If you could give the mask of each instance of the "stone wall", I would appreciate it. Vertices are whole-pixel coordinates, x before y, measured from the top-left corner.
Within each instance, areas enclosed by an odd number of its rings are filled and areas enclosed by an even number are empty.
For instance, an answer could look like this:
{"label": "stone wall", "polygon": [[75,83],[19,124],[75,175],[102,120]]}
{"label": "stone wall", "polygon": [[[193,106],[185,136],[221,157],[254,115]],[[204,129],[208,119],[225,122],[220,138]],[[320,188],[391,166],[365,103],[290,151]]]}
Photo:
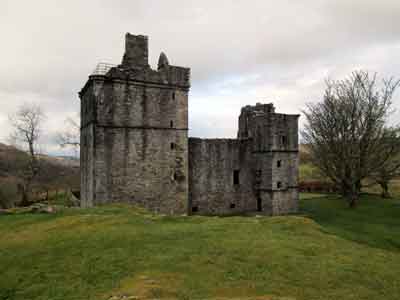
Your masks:
{"label": "stone wall", "polygon": [[[191,213],[208,214],[234,214],[252,211],[256,211],[256,201],[253,192],[253,175],[251,169],[251,162],[252,158],[251,149],[251,144],[249,140],[226,139],[207,139],[189,138],[189,208]],[[234,182],[234,171],[238,171],[238,182]]]}
{"label": "stone wall", "polygon": [[81,182],[81,192],[80,190],[81,206],[84,207],[91,207],[93,204],[93,199],[94,187],[93,189],[94,181],[94,124],[88,124],[87,126],[81,129],[81,137],[80,158],[81,162],[80,164],[81,174],[80,178]]}
{"label": "stone wall", "polygon": [[[96,198],[96,204],[112,202],[127,202],[140,205],[156,212],[174,214],[187,212],[188,174],[187,149],[187,131],[154,129],[118,128],[103,127],[99,126],[96,132],[96,161],[95,172],[96,184],[95,188]],[[174,149],[171,149],[171,143],[175,143]]]}
{"label": "stone wall", "polygon": [[298,119],[299,115],[289,115],[276,113],[272,104],[258,104],[254,106],[247,106],[242,109],[239,119],[239,123],[238,138],[249,138],[253,140],[252,150],[253,156],[253,166],[255,174],[258,174],[258,178],[255,188],[259,204],[263,213],[276,215],[279,214],[291,213],[297,210],[298,200]]}
{"label": "stone wall", "polygon": [[137,203],[154,211],[166,213],[187,213],[188,174],[187,149],[187,91],[175,88],[154,85],[148,86],[129,81],[125,82],[116,81],[111,78],[105,78],[101,89],[95,97],[97,119],[94,128],[94,157],[84,158],[88,162],[94,158],[94,187],[92,199],[86,202],[89,206],[91,201],[95,204],[111,202],[124,202]]}
{"label": "stone wall", "polygon": [[81,96],[81,120],[80,149],[81,189],[80,193],[81,203],[82,207],[89,207],[93,205],[94,181],[94,172],[95,150],[94,144],[95,122],[96,117],[95,92],[97,85],[96,81],[93,81],[93,84],[87,90],[85,94]]}
{"label": "stone wall", "polygon": [[105,80],[103,90],[98,97],[97,112],[97,123],[102,126],[129,127],[163,128],[170,129],[187,130],[188,124],[187,91],[171,87],[158,85],[145,85],[132,81]]}
{"label": "stone wall", "polygon": [[298,167],[299,163],[298,142],[298,115],[273,114],[272,118],[271,127],[273,140],[271,150],[273,154],[272,163],[272,177],[271,181],[273,193],[273,214],[278,215],[297,212],[298,206]]}
{"label": "stone wall", "polygon": [[292,213],[296,213],[298,210],[298,192],[297,188],[292,188],[282,191],[276,191],[273,193],[272,204],[273,215],[282,215]]}

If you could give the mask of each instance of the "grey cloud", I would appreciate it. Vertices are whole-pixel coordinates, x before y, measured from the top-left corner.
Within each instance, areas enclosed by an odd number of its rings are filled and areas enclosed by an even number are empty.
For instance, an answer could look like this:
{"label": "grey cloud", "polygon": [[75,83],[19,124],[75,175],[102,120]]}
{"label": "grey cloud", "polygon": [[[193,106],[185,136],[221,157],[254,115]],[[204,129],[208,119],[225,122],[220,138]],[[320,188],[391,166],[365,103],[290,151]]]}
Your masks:
{"label": "grey cloud", "polygon": [[[2,106],[0,121],[28,96],[44,104],[51,117],[52,127],[61,126],[65,117],[79,108],[78,92],[97,63],[101,61],[119,63],[123,53],[123,37],[126,31],[149,35],[151,65],[155,65],[160,52],[164,50],[172,64],[192,67],[191,111],[191,131],[195,136],[235,135],[236,118],[242,105],[265,101],[275,101],[279,110],[298,114],[306,101],[317,101],[323,90],[323,79],[327,76],[338,78],[346,75],[355,68],[371,69],[380,73],[399,77],[400,15],[400,1],[385,1],[363,0],[347,1],[343,0],[329,1],[257,1],[231,0],[211,1],[177,0],[161,1],[151,0],[129,1],[31,1],[0,1],[0,33],[2,37],[1,53],[3,60],[0,70],[0,99]],[[0,131],[0,139],[5,136],[7,129]],[[395,105],[400,108],[396,97]]]}

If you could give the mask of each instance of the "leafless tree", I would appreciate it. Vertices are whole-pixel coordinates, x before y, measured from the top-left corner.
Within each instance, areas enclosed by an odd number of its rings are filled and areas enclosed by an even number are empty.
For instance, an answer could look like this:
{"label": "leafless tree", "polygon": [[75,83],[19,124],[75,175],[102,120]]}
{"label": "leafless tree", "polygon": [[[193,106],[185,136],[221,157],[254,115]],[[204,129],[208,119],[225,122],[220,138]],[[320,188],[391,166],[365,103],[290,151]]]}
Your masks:
{"label": "leafless tree", "polygon": [[302,134],[303,139],[309,146],[312,159],[316,166],[337,185],[344,197],[348,200],[350,207],[355,207],[361,188],[361,181],[370,176],[389,160],[390,156],[386,155],[387,144],[383,142],[391,138],[391,131],[386,128],[387,118],[391,111],[392,97],[400,82],[391,78],[382,80],[381,86],[377,81],[376,74],[372,75],[365,71],[355,71],[347,78],[339,81],[327,80],[325,93],[322,102],[308,105],[304,113],[306,121]]}
{"label": "leafless tree", "polygon": [[27,151],[29,157],[26,164],[26,167],[22,175],[23,183],[20,187],[22,198],[21,204],[24,205],[28,204],[29,200],[29,195],[32,183],[39,173],[40,167],[38,154],[38,143],[41,133],[41,125],[45,118],[45,114],[39,105],[35,104],[24,104],[19,107],[15,114],[9,116],[9,120],[13,130],[10,138],[25,150]]}
{"label": "leafless tree", "polygon": [[80,146],[80,130],[79,121],[78,121],[71,117],[68,117],[65,121],[65,127],[62,131],[57,134],[57,141],[59,145],[63,148],[70,148],[74,150],[75,156],[77,156],[79,152]]}
{"label": "leafless tree", "polygon": [[377,169],[371,176],[374,181],[379,184],[382,190],[381,196],[384,198],[390,198],[389,188],[389,184],[392,179],[400,175],[400,128],[389,128],[386,130],[390,131],[387,134],[388,138],[382,142],[385,146],[382,150],[382,155],[388,158]]}

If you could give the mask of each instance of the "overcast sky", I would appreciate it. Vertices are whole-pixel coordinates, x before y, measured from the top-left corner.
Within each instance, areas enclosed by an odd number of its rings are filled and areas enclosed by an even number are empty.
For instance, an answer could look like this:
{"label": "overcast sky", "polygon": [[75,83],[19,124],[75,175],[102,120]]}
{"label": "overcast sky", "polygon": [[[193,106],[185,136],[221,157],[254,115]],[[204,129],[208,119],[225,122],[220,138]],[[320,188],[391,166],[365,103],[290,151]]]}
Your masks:
{"label": "overcast sky", "polygon": [[[392,76],[400,78],[400,0],[394,0],[293,0],[289,1],[247,0],[213,0],[191,1],[164,0],[88,1],[0,0],[0,54],[2,59],[0,69],[0,142],[6,142],[10,132],[7,116],[24,103],[35,102],[41,104],[48,117],[44,127],[46,134],[42,142],[49,153],[61,153],[54,141],[55,132],[62,128],[66,117],[78,115],[80,103],[77,94],[98,62],[120,63],[124,49],[124,36],[126,32],[149,35],[149,56],[151,65],[155,68],[160,51],[165,51],[171,64],[191,67],[191,88],[189,100],[189,123],[191,136],[206,137],[236,137],[237,119],[241,106],[258,102],[274,103],[278,112],[300,113],[306,102],[319,101],[324,91],[324,78],[341,79],[356,69],[365,69],[386,77]],[[400,111],[400,90],[394,98],[394,106]],[[399,111],[392,118],[400,120]]]}

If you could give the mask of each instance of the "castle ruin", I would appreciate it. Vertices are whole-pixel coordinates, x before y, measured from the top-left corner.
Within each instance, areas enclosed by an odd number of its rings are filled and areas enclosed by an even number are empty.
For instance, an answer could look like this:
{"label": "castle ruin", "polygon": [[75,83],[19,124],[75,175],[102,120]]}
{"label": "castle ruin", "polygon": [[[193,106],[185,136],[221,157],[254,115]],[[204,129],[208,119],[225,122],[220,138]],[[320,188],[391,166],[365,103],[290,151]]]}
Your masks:
{"label": "castle ruin", "polygon": [[160,56],[157,70],[152,70],[148,63],[148,40],[146,36],[126,34],[125,42],[125,53],[120,65],[106,68],[91,75],[79,94],[81,101],[81,205],[85,207],[114,202],[126,202],[139,205],[155,212],[170,214],[200,214],[221,215],[254,212],[269,215],[285,214],[297,211],[298,195],[297,181],[298,173],[298,115],[276,114],[273,104],[261,104],[243,107],[240,114],[237,139],[204,139],[188,137],[188,94],[190,86],[190,69],[171,65],[163,52]]}

